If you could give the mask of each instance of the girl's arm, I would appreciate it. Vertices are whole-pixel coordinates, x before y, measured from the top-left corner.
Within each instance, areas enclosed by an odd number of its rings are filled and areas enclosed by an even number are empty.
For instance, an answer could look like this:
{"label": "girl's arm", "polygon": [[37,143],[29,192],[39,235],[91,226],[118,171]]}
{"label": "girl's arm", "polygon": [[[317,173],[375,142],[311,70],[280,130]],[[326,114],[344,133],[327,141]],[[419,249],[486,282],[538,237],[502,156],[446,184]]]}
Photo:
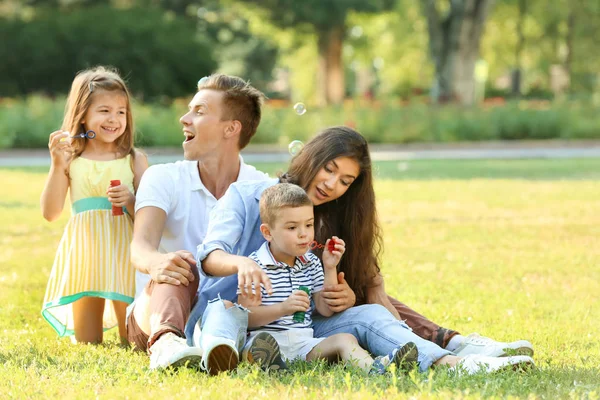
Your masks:
{"label": "girl's arm", "polygon": [[146,155],[136,149],[135,154],[134,169],[134,193],[129,200],[125,206],[127,211],[133,220],[135,215],[135,193],[136,193],[143,174],[148,167],[148,161]]}
{"label": "girl's arm", "polygon": [[240,294],[238,297],[239,304],[249,309],[248,320],[248,328],[256,328],[264,326],[277,320],[284,316],[293,314],[298,311],[306,312],[310,306],[310,299],[306,293],[300,290],[295,290],[286,300],[281,303],[265,306],[256,304],[255,295],[253,298]]}
{"label": "girl's arm", "polygon": [[40,201],[41,210],[44,218],[51,222],[57,219],[60,215],[64,207],[65,200],[69,186],[68,167],[69,169],[72,148],[69,140],[61,142],[61,138],[68,138],[69,134],[62,131],[55,131],[50,136],[48,147],[49,147],[51,158],[51,164],[48,176]]}
{"label": "girl's arm", "polygon": [[143,174],[148,167],[147,157],[141,152],[136,150],[133,167],[134,177],[134,193],[132,193],[127,185],[123,183],[117,186],[107,188],[107,195],[109,200],[114,206],[121,207],[125,207],[128,213],[133,220],[135,216],[135,204],[137,189]]}

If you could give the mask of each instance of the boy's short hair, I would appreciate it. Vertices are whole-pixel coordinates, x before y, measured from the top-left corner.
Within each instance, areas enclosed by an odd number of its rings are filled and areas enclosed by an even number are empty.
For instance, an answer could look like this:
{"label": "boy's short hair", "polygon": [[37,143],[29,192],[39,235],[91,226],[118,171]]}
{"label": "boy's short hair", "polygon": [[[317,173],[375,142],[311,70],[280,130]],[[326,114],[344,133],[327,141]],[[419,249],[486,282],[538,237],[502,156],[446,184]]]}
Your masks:
{"label": "boy's short hair", "polygon": [[213,74],[199,80],[197,87],[198,91],[205,89],[219,91],[223,93],[223,106],[224,113],[223,118],[240,121],[242,127],[238,144],[241,151],[249,142],[256,132],[261,119],[261,107],[265,97],[263,93],[239,77],[221,74]]}
{"label": "boy's short hair", "polygon": [[263,224],[273,224],[276,220],[278,216],[278,210],[285,208],[293,208],[313,205],[306,192],[300,187],[294,184],[286,183],[279,183],[266,189],[262,194],[259,205],[260,209],[260,216]]}

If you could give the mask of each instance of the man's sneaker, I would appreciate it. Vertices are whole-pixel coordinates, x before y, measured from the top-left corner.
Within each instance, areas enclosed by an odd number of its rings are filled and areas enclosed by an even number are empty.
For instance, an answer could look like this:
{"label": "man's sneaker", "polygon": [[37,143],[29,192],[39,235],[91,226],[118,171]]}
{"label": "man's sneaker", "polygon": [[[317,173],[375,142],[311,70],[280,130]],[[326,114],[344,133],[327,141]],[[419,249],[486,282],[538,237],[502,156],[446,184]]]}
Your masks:
{"label": "man's sneaker", "polygon": [[410,370],[418,361],[418,350],[416,344],[412,342],[407,342],[406,344],[399,348],[393,350],[389,355],[376,357],[371,367],[370,374],[376,375],[380,375],[384,374],[389,366],[393,363],[397,366],[399,370],[406,371]]}
{"label": "man's sneaker", "polygon": [[234,370],[237,366],[239,361],[239,355],[234,341],[232,340],[206,334],[202,334],[201,338],[201,342],[203,353],[203,357],[201,367],[211,375],[216,375],[221,372]]}
{"label": "man's sneaker", "polygon": [[258,363],[260,367],[263,371],[276,370],[282,370],[287,369],[287,366],[281,357],[279,345],[273,336],[266,332],[261,332],[252,338],[249,344],[247,344],[242,352],[242,360],[251,363]]}
{"label": "man's sneaker", "polygon": [[535,366],[533,359],[528,356],[491,357],[474,354],[464,356],[455,366],[449,369],[462,373],[470,374],[483,373],[489,373],[506,370],[525,370]]}
{"label": "man's sneaker", "polygon": [[149,350],[150,354],[150,370],[162,368],[183,366],[187,364],[190,365],[199,365],[202,359],[202,350],[197,347],[191,347],[187,345],[186,340],[178,336],[171,332],[167,332],[159,337]]}
{"label": "man's sneaker", "polygon": [[520,355],[533,356],[533,347],[531,343],[525,340],[521,340],[512,342],[498,342],[486,337],[474,333],[467,336],[463,342],[454,352],[458,356],[463,357],[471,354],[475,354],[493,357],[503,357],[511,355]]}

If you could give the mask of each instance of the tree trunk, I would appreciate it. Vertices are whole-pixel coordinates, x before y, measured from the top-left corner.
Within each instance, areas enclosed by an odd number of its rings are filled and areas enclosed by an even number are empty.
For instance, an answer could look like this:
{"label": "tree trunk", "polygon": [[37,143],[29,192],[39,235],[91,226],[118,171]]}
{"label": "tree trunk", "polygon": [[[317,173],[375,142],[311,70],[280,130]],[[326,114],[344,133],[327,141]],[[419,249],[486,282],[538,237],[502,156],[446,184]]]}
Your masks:
{"label": "tree trunk", "polygon": [[449,8],[445,16],[441,17],[436,5],[436,0],[421,0],[421,6],[428,23],[430,53],[435,65],[436,79],[432,92],[432,96],[436,102],[458,101],[462,104],[469,105],[473,104],[475,97],[475,79],[474,75],[475,63],[479,56],[479,45],[488,12],[494,0],[450,0]]}
{"label": "tree trunk", "polygon": [[318,31],[319,75],[317,79],[318,85],[318,101],[320,105],[335,104],[339,104],[343,102],[345,91],[344,73],[342,57],[343,40],[345,31],[345,26],[333,26],[326,30]]}
{"label": "tree trunk", "polygon": [[575,25],[575,12],[574,14],[575,5],[571,2],[569,5],[569,13],[567,19],[566,49],[567,50],[564,62],[564,67],[570,82],[571,80],[572,69],[573,53],[573,44]]}
{"label": "tree trunk", "polygon": [[527,0],[519,0],[519,12],[517,22],[517,43],[515,51],[515,68],[512,75],[512,94],[516,96],[521,96],[522,69],[522,54],[525,43],[525,38],[523,28],[524,21],[527,11]]}

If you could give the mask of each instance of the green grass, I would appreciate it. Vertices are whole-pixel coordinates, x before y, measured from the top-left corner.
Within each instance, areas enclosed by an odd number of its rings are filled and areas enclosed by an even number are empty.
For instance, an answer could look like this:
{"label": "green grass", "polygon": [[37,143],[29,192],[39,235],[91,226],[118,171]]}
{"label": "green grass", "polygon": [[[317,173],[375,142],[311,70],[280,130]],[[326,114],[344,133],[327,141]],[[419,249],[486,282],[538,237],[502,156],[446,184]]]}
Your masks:
{"label": "green grass", "polygon": [[600,395],[600,284],[600,186],[597,182],[598,160],[543,160],[535,161],[410,162],[407,170],[393,162],[380,164],[377,185],[379,212],[385,235],[384,271],[388,291],[440,324],[466,333],[477,332],[502,340],[525,338],[535,344],[537,369],[525,374],[504,373],[491,376],[458,377],[441,368],[432,373],[372,378],[339,366],[330,369],[321,364],[296,363],[288,374],[267,375],[245,364],[237,372],[209,379],[204,373],[190,369],[162,372],[148,371],[148,357],[117,345],[116,331],[108,332],[104,346],[73,346],[68,339],[58,339],[39,313],[55,250],[68,215],[51,224],[42,220],[38,203],[46,173],[27,170],[0,170],[3,191],[0,210],[0,398],[203,398],[249,399],[254,398],[331,399],[382,398],[577,398],[598,399]]}

